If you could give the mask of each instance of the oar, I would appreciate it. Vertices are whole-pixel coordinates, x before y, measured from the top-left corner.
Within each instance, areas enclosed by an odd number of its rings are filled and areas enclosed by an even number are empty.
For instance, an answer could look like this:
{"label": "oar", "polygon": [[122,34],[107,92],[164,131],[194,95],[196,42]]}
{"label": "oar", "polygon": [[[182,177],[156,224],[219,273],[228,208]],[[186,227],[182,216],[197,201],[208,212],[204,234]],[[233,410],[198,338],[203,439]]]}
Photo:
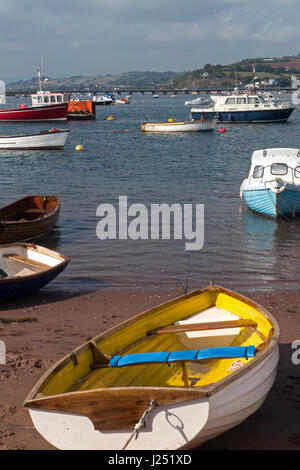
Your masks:
{"label": "oar", "polygon": [[217,322],[196,323],[172,325],[165,327],[152,330],[147,332],[147,336],[156,334],[177,333],[189,331],[202,331],[218,329],[234,328],[253,327],[255,328],[257,325],[257,323],[251,319],[244,320],[236,320]]}

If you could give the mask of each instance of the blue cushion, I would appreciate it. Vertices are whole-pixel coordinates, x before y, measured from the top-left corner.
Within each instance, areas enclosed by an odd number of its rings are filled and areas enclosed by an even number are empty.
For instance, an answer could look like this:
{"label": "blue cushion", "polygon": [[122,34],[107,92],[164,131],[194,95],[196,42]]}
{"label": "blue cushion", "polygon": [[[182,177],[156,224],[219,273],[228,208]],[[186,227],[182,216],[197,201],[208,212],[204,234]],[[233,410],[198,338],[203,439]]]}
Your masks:
{"label": "blue cushion", "polygon": [[234,346],[224,347],[208,348],[200,350],[187,350],[168,352],[150,352],[130,354],[123,356],[117,355],[112,357],[110,361],[110,367],[118,367],[151,363],[169,363],[183,361],[197,361],[206,359],[223,358],[247,358],[255,356],[255,346],[252,345],[247,347],[243,346]]}
{"label": "blue cushion", "polygon": [[119,367],[131,365],[135,365],[149,363],[162,363],[167,362],[168,357],[170,353],[168,352],[151,352],[149,353],[140,353],[130,354],[123,356],[114,356],[110,361],[110,365],[113,367]]}
{"label": "blue cushion", "polygon": [[247,346],[249,347],[241,346],[231,346],[227,347],[222,347],[210,348],[199,350],[196,359],[198,360],[218,358],[231,358],[254,357],[255,353],[255,346]]}
{"label": "blue cushion", "polygon": [[255,357],[255,353],[256,349],[255,346],[251,345],[247,347],[246,348],[246,354],[245,354],[247,358],[251,357]]}
{"label": "blue cushion", "polygon": [[168,358],[168,363],[179,361],[191,361],[196,360],[198,350],[184,350],[182,351],[177,351],[171,352]]}
{"label": "blue cushion", "polygon": [[112,367],[117,367],[118,363],[118,361],[123,357],[119,355],[117,355],[113,356],[110,360],[109,366],[110,365]]}

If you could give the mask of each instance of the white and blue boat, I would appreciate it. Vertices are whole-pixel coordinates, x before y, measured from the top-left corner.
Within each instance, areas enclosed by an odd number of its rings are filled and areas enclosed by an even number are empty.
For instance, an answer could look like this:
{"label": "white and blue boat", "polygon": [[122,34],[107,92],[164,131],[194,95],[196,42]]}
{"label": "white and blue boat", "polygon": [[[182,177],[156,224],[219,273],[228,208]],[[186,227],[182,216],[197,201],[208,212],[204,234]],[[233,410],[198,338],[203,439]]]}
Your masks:
{"label": "white and blue boat", "polygon": [[217,115],[219,122],[234,123],[242,123],[282,122],[287,121],[289,117],[296,107],[288,101],[276,100],[271,100],[258,93],[253,94],[245,93],[233,93],[229,95],[211,95],[212,105],[208,106],[204,105],[191,108],[191,119],[198,120],[205,118],[210,118]]}
{"label": "white and blue boat", "polygon": [[70,259],[63,255],[47,248],[32,244],[24,243],[19,243],[15,244],[0,245],[0,301],[3,301],[30,294],[42,288],[58,276],[66,267],[69,263]]}
{"label": "white and blue boat", "polygon": [[240,195],[250,209],[258,213],[275,218],[284,217],[293,218],[300,213],[300,149],[288,148],[273,148],[271,149],[258,150],[253,152],[249,173],[242,183],[240,190]]}

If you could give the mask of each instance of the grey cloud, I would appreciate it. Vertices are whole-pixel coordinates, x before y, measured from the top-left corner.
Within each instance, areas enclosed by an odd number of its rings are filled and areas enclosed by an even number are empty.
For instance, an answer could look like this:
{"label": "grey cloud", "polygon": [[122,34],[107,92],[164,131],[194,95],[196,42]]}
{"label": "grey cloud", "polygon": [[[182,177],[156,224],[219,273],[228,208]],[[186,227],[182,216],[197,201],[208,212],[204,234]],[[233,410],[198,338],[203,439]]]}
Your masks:
{"label": "grey cloud", "polygon": [[288,55],[298,53],[297,37],[300,2],[295,0],[215,0],[210,2],[202,0],[153,0],[146,2],[134,0],[0,0],[0,55],[2,74],[0,79],[13,80],[28,78],[33,75],[42,55],[44,59],[45,73],[54,77],[59,77],[78,74],[91,75],[125,72],[131,70],[190,70],[201,67],[206,63],[229,63],[247,57]]}

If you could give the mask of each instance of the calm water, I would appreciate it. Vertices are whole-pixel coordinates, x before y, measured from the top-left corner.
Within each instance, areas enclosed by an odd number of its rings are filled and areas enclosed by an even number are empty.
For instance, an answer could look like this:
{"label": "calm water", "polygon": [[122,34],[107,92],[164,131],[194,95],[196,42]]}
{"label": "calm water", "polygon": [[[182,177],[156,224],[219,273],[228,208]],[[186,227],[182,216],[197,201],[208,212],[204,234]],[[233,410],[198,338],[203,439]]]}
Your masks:
{"label": "calm water", "polygon": [[[189,108],[183,102],[193,97],[181,96],[175,99],[167,96],[154,99],[150,96],[134,95],[130,105],[97,106],[97,120],[90,122],[55,123],[56,127],[72,129],[63,151],[1,151],[1,206],[29,193],[58,194],[62,199],[62,208],[58,226],[50,236],[39,242],[72,258],[69,266],[55,283],[55,288],[96,289],[104,283],[123,286],[142,285],[174,285],[189,288],[206,285],[210,279],[229,288],[269,290],[298,287],[300,268],[298,257],[300,246],[300,221],[273,221],[251,213],[242,205],[239,193],[240,185],[247,172],[251,155],[255,149],[274,147],[299,147],[300,112],[295,110],[287,124],[252,124],[226,125],[227,132],[150,135],[140,133],[141,122],[146,116],[151,120],[181,119],[189,117]],[[151,203],[183,203],[205,204],[205,240],[203,250],[185,252],[184,241],[122,240],[100,241],[96,236],[96,207],[102,203],[113,203],[117,208],[119,195],[127,195],[129,204],[138,202],[150,207]],[[53,127],[53,123],[1,124],[1,133],[34,132]],[[8,106],[26,102],[25,98],[8,100]],[[84,152],[74,151],[77,143],[84,145]],[[117,118],[114,122],[104,120],[112,114]]]}

